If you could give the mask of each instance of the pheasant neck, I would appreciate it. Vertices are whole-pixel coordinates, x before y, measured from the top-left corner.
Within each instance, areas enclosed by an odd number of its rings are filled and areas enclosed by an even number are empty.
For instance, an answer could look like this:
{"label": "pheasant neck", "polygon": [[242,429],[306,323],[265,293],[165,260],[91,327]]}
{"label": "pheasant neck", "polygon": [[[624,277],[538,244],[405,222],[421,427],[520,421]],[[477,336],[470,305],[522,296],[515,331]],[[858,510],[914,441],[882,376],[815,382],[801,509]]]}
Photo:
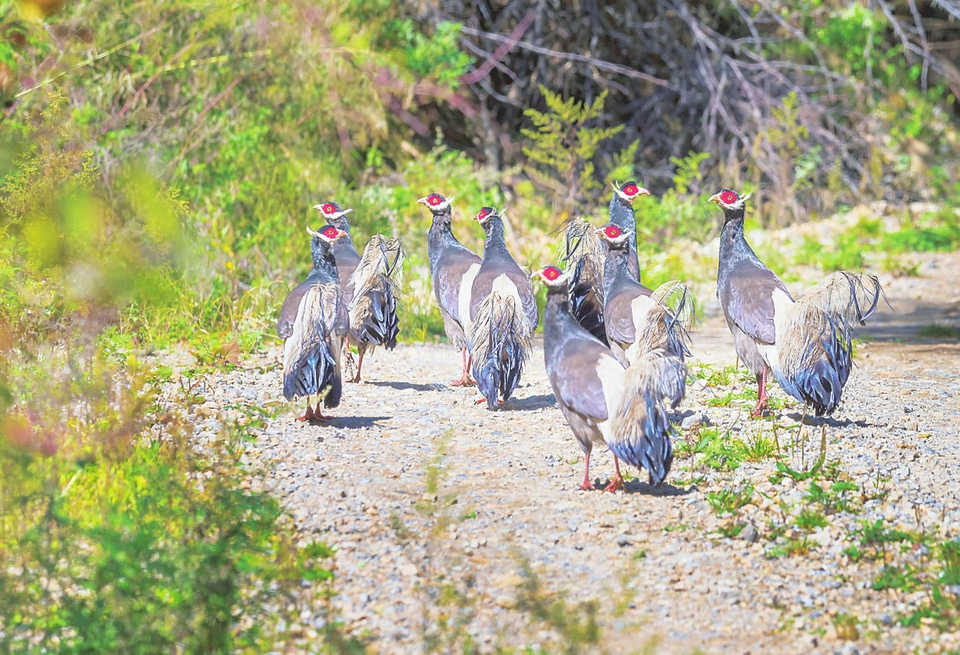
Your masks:
{"label": "pheasant neck", "polygon": [[320,241],[320,237],[313,237],[311,244],[313,267],[314,271],[327,272],[336,271],[336,264],[329,245]]}
{"label": "pheasant neck", "polygon": [[484,248],[484,255],[486,256],[492,252],[500,252],[506,250],[506,246],[504,229],[502,221],[498,216],[492,216],[486,221],[485,228],[486,238]]}
{"label": "pheasant neck", "polygon": [[629,269],[628,258],[628,252],[625,248],[613,247],[608,250],[604,265],[603,276],[604,290],[605,296],[609,296],[613,288],[623,279],[632,279]]}
{"label": "pheasant neck", "polygon": [[545,361],[552,361],[554,352],[560,347],[564,332],[570,333],[578,329],[582,330],[570,313],[570,305],[568,293],[566,288],[552,288],[548,287],[543,319]]}
{"label": "pheasant neck", "polygon": [[609,208],[609,214],[610,222],[618,227],[625,232],[635,233],[636,229],[636,224],[635,213],[631,205],[614,192]]}

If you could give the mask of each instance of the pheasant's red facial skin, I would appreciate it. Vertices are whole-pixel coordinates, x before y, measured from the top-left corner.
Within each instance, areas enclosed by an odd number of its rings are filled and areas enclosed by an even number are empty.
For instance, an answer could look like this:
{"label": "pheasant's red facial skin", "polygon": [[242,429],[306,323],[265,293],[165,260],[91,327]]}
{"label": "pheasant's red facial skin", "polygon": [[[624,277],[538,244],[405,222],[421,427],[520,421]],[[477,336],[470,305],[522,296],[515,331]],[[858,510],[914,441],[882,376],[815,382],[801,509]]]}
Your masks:
{"label": "pheasant's red facial skin", "polygon": [[555,281],[561,276],[562,272],[559,268],[550,266],[544,268],[541,274],[545,280],[551,281]]}
{"label": "pheasant's red facial skin", "polygon": [[720,194],[720,199],[724,204],[731,205],[737,202],[739,199],[738,195],[732,191],[726,191]]}
{"label": "pheasant's red facial skin", "polygon": [[333,215],[336,211],[336,207],[331,203],[326,203],[322,205],[321,211],[325,215]]}
{"label": "pheasant's red facial skin", "polygon": [[324,237],[331,241],[335,240],[339,235],[339,231],[336,227],[332,226],[327,226],[320,232]]}
{"label": "pheasant's red facial skin", "polygon": [[625,185],[622,190],[625,194],[632,197],[639,193],[639,189],[636,184],[631,182]]}
{"label": "pheasant's red facial skin", "polygon": [[431,206],[436,206],[440,205],[443,201],[442,197],[436,194],[432,194],[427,197],[427,203]]}
{"label": "pheasant's red facial skin", "polygon": [[604,228],[604,234],[607,238],[611,239],[615,239],[619,237],[623,232],[617,226],[613,225],[609,225]]}
{"label": "pheasant's red facial skin", "polygon": [[494,210],[490,207],[484,207],[477,213],[476,218],[479,222],[483,222],[487,217],[493,214]]}

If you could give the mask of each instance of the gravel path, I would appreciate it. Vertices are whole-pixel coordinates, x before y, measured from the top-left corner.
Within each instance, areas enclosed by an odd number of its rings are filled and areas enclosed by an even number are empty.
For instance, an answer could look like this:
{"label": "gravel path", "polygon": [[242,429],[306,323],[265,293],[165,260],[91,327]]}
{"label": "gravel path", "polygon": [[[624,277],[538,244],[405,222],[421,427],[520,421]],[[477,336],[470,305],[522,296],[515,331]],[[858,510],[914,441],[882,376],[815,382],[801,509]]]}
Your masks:
{"label": "gravel path", "polygon": [[[603,648],[610,652],[717,653],[823,653],[929,652],[960,647],[960,634],[897,626],[893,619],[926,599],[926,593],[870,589],[881,563],[852,560],[841,552],[850,545],[858,520],[847,514],[828,515],[829,525],[809,531],[806,555],[770,557],[767,551],[802,533],[793,528],[772,541],[771,526],[803,508],[809,482],[769,481],[776,468],[773,456],[726,471],[707,468],[702,455],[678,457],[666,485],[656,490],[645,484],[646,474],[629,481],[625,493],[579,492],[583,457],[553,400],[537,342],[515,400],[493,413],[474,403],[477,391],[446,386],[459,373],[459,354],[448,345],[404,344],[392,353],[378,351],[366,362],[364,384],[348,385],[334,419],[321,427],[294,422],[298,406],[274,404],[280,388],[279,346],[247,359],[240,369],[206,380],[210,409],[234,402],[282,407],[262,430],[248,455],[267,469],[265,485],[285,503],[301,532],[338,547],[335,605],[348,631],[368,640],[370,652],[406,653],[454,651],[445,642],[468,634],[484,653],[501,646],[531,646],[555,653],[561,636],[524,612],[523,583],[539,583],[539,598],[565,598],[568,607],[596,601]],[[839,460],[840,478],[879,492],[863,496],[861,518],[877,518],[909,530],[938,528],[941,538],[960,535],[960,346],[956,340],[909,339],[920,326],[933,322],[957,325],[960,297],[942,284],[944,268],[960,274],[958,255],[925,260],[922,277],[883,281],[898,314],[886,313],[865,330],[875,341],[858,348],[857,363],[839,411],[825,428],[828,460]],[[819,449],[821,427],[806,426],[804,455],[788,452],[795,442],[801,409],[788,407],[763,420],[748,420],[752,399],[735,400],[723,408],[710,403],[749,386],[734,378],[728,387],[693,383],[678,415],[679,443],[694,440],[701,421],[745,442],[775,435],[790,465],[809,468]],[[694,370],[707,362],[717,367],[734,363],[731,337],[709,302],[703,326],[694,332]],[[705,494],[748,482],[759,492],[735,518],[748,524],[736,539],[718,532],[735,519],[716,516]],[[858,640],[840,640],[831,620],[838,611],[859,619]],[[592,477],[606,479],[614,472],[609,453],[599,450],[593,460]],[[300,616],[296,626],[310,639],[324,623],[319,612]]]}

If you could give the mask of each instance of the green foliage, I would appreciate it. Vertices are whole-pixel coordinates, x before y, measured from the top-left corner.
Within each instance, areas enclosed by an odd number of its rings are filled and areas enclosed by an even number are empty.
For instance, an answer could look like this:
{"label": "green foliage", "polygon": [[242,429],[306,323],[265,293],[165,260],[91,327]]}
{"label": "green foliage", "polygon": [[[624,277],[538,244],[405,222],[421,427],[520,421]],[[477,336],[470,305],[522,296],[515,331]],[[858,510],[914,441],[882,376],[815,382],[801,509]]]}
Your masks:
{"label": "green foliage", "polygon": [[832,483],[828,489],[824,489],[816,481],[812,481],[804,497],[805,501],[816,505],[829,514],[840,512],[856,513],[860,508],[860,488],[855,484],[845,481],[837,481]]}
{"label": "green foliage", "polygon": [[921,583],[918,577],[918,569],[908,565],[903,567],[888,565],[883,567],[871,586],[874,591],[882,591],[890,589],[894,589],[908,593],[920,588]]}
{"label": "green foliage", "polygon": [[797,517],[796,522],[797,527],[802,530],[811,531],[817,528],[821,528],[825,527],[829,524],[825,516],[817,511],[804,508]]}
{"label": "green foliage", "polygon": [[708,492],[706,496],[708,502],[713,510],[719,515],[728,514],[735,515],[743,507],[750,503],[753,498],[754,488],[752,484],[748,483],[738,488],[726,487],[720,491],[716,492]]}
{"label": "green foliage", "polygon": [[461,51],[458,44],[461,25],[450,22],[441,22],[437,24],[433,35],[428,37],[418,30],[411,19],[395,20],[389,27],[401,42],[411,71],[423,78],[434,76],[438,84],[447,85],[452,89],[457,88],[458,78],[473,64],[473,58]]}
{"label": "green foliage", "polygon": [[702,241],[712,232],[718,228],[717,222],[711,213],[701,205],[697,196],[703,179],[702,164],[711,156],[707,153],[690,152],[685,158],[672,157],[670,161],[675,167],[673,186],[659,197],[645,197],[639,201],[637,234],[638,248],[649,254],[662,250],[662,245],[671,243],[679,239]]}
{"label": "green foliage", "polygon": [[[318,543],[298,552],[283,521],[279,503],[265,492],[252,492],[241,482],[251,474],[239,463],[244,434],[229,431],[208,442],[202,455],[189,443],[193,428],[185,408],[152,415],[149,421],[166,435],[163,439],[140,438],[144,409],[156,405],[156,383],[170,372],[143,370],[132,359],[125,362],[127,373],[111,366],[103,351],[72,363],[83,371],[66,390],[74,399],[82,399],[88,409],[61,426],[36,420],[43,389],[22,384],[36,373],[19,369],[17,381],[5,380],[32,409],[6,416],[0,436],[0,619],[0,650],[11,651],[40,648],[68,652],[152,652],[156,649],[219,652],[241,649],[268,650],[287,639],[271,606],[296,600],[302,579],[329,584],[331,550]],[[117,405],[114,417],[103,407]]]}
{"label": "green foliage", "polygon": [[[556,199],[569,210],[580,209],[597,200],[603,187],[595,176],[594,157],[601,142],[614,136],[624,129],[622,125],[606,128],[587,126],[601,117],[607,91],[603,92],[589,105],[572,98],[566,100],[542,86],[540,90],[549,111],[541,112],[532,108],[525,109],[524,113],[534,125],[534,129],[522,129],[521,134],[530,141],[522,150],[531,165],[526,168],[528,172],[539,184],[552,191]],[[632,143],[617,159],[613,169],[623,171],[632,162],[627,159],[636,152],[637,143]]]}

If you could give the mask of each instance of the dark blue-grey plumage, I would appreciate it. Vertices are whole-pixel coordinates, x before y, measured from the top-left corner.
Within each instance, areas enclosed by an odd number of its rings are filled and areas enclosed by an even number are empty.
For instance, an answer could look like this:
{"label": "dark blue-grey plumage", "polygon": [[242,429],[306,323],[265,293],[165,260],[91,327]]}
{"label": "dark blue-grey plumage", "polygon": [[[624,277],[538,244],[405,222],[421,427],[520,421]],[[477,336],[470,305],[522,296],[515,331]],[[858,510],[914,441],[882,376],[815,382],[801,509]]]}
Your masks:
{"label": "dark blue-grey plumage", "polygon": [[450,341],[463,355],[462,377],[452,383],[456,386],[471,384],[466,335],[463,325],[469,317],[461,317],[460,304],[461,293],[467,295],[474,276],[480,265],[481,258],[461,244],[452,231],[452,211],[449,203],[442,195],[434,193],[417,201],[429,208],[432,215],[432,222],[428,232],[428,257],[433,287],[444,323],[445,334]]}
{"label": "dark blue-grey plumage", "polygon": [[[328,408],[339,406],[342,393],[342,385],[339,360],[342,340],[348,329],[346,308],[343,302],[336,266],[330,247],[338,232],[333,226],[327,226],[333,236],[326,238],[322,232],[312,233],[311,244],[313,268],[307,279],[289,294],[282,305],[278,322],[278,333],[285,341],[283,380],[283,392],[286,399],[323,394],[324,405]],[[309,404],[304,418],[315,418]]]}
{"label": "dark blue-grey plumage", "polygon": [[740,358],[755,376],[758,384],[758,402],[752,413],[757,416],[767,407],[766,378],[771,372],[787,393],[812,407],[817,416],[829,415],[836,409],[852,367],[852,323],[862,324],[874,312],[883,293],[877,277],[841,272],[831,274],[796,302],[783,283],[757,256],[744,237],[745,197],[741,197],[731,190],[723,189],[711,198],[725,212],[720,241],[717,293]]}
{"label": "dark blue-grey plumage", "polygon": [[468,343],[473,359],[472,371],[480,392],[491,409],[510,398],[518,386],[527,354],[530,336],[538,324],[539,316],[529,277],[522,271],[507,249],[502,218],[485,207],[479,219],[486,235],[483,258],[470,290]]}
{"label": "dark blue-grey plumage", "polygon": [[[568,281],[557,269],[549,267],[537,274],[547,287],[547,299],[543,319],[545,368],[559,407],[586,456],[584,480],[581,489],[592,489],[593,485],[589,478],[590,455],[594,444],[603,443],[620,459],[647,470],[652,484],[660,484],[669,472],[672,460],[672,447],[669,437],[669,426],[662,398],[676,395],[686,373],[678,359],[662,353],[651,353],[626,369],[607,347],[580,326],[570,313],[570,301],[565,287]],[[623,485],[618,463],[616,476],[608,488],[615,489]]]}

